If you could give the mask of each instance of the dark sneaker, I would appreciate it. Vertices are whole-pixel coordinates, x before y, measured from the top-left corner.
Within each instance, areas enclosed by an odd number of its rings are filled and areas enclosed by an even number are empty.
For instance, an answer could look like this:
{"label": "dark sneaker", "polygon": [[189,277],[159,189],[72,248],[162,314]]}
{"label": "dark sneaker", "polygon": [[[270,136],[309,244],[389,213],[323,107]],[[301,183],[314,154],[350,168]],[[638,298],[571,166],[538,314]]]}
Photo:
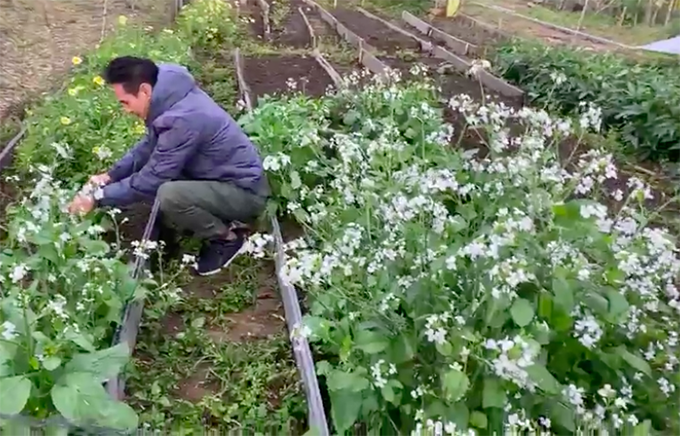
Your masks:
{"label": "dark sneaker", "polygon": [[245,239],[240,235],[235,239],[230,241],[217,239],[209,241],[201,250],[197,264],[197,273],[202,276],[209,276],[217,273],[222,269],[228,266],[240,252],[244,245]]}

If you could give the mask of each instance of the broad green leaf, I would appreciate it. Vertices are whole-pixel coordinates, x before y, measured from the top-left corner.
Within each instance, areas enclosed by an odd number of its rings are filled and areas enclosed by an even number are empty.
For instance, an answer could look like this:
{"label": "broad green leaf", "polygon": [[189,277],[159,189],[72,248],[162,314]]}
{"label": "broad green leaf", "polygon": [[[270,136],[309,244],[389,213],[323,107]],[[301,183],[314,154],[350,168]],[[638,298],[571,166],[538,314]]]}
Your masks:
{"label": "broad green leaf", "polygon": [[57,368],[61,365],[61,360],[59,357],[55,356],[49,356],[43,360],[43,366],[46,370],[51,371],[55,370]]}
{"label": "broad green leaf", "polygon": [[67,374],[54,385],[51,392],[52,402],[59,412],[67,419],[76,425],[88,425],[97,424],[104,427],[123,430],[130,430],[136,428],[138,424],[138,417],[130,407],[123,403],[115,401],[106,393],[103,386],[92,373],[85,373],[81,372]]}
{"label": "broad green leaf", "polygon": [[574,294],[572,288],[567,280],[560,278],[555,278],[552,282],[553,291],[554,297],[554,303],[561,307],[566,313],[570,313],[574,306]]}
{"label": "broad green leaf", "polygon": [[486,416],[484,413],[477,411],[473,411],[470,416],[470,424],[475,427],[481,429],[486,429],[488,425],[488,421]]}
{"label": "broad green leaf", "polygon": [[547,369],[543,365],[535,364],[526,369],[530,379],[541,389],[547,393],[552,394],[558,394],[561,390],[561,385]]}
{"label": "broad green leaf", "polygon": [[90,339],[86,337],[83,333],[76,333],[73,329],[69,329],[65,334],[66,339],[71,341],[85,350],[91,352],[95,352],[96,350]]}
{"label": "broad green leaf", "polygon": [[12,365],[11,366],[12,360],[16,352],[16,345],[4,342],[0,342],[0,377],[8,376],[13,374]]}
{"label": "broad green leaf", "polygon": [[439,353],[444,356],[449,356],[453,353],[453,348],[450,342],[448,341],[441,342],[443,343],[436,342],[435,345],[436,348]]}
{"label": "broad green leaf", "polygon": [[329,392],[331,399],[331,414],[333,423],[337,434],[344,434],[358,420],[360,411],[362,406],[362,397],[360,393],[353,393],[346,390],[334,391]]}
{"label": "broad green leaf", "polygon": [[498,408],[502,409],[505,405],[506,400],[507,400],[505,391],[498,380],[491,378],[485,378],[483,388],[483,408]]}
{"label": "broad green leaf", "polygon": [[615,319],[627,312],[629,308],[629,304],[626,298],[621,293],[616,290],[612,288],[607,288],[607,297],[609,301],[609,312],[611,316]]}
{"label": "broad green leaf", "polygon": [[15,415],[20,413],[24,408],[30,395],[32,385],[29,379],[24,376],[16,376],[10,377],[0,378],[0,414],[9,415]]}
{"label": "broad green leaf", "polygon": [[457,369],[451,369],[445,373],[442,379],[442,387],[447,399],[451,402],[456,402],[466,393],[469,387],[469,379],[465,373]]}
{"label": "broad green leaf", "polygon": [[651,433],[651,420],[648,419],[636,425],[633,430],[633,436],[649,436]]}
{"label": "broad green leaf", "polygon": [[634,368],[650,377],[651,375],[651,368],[649,364],[645,360],[630,352],[623,346],[621,346],[616,349],[616,353],[620,356],[630,365]]}
{"label": "broad green leaf", "polygon": [[384,351],[388,346],[388,342],[385,337],[384,337],[378,333],[368,330],[358,330],[355,340],[355,346],[368,354],[375,354]]}
{"label": "broad green leaf", "polygon": [[384,399],[389,402],[391,403],[395,403],[395,394],[393,388],[389,384],[384,386],[381,389],[381,393]]}
{"label": "broad green leaf", "polygon": [[[557,401],[550,410],[550,414],[553,421],[570,432],[574,432],[575,428],[575,418],[573,410],[563,404]],[[554,434],[560,434],[559,432]]]}
{"label": "broad green leaf", "polygon": [[513,320],[518,326],[523,327],[529,324],[532,320],[534,316],[534,308],[531,302],[527,300],[522,298],[517,298],[513,304],[510,310]]}
{"label": "broad green leaf", "polygon": [[365,389],[369,387],[369,380],[356,372],[347,372],[340,370],[332,370],[327,376],[328,386],[329,390],[333,391],[348,390],[353,392],[357,392]]}
{"label": "broad green leaf", "polygon": [[125,364],[129,361],[129,349],[126,343],[121,343],[113,347],[87,354],[81,354],[75,355],[65,368],[67,372],[72,373],[86,372],[93,374],[100,383],[108,380],[117,375]]}

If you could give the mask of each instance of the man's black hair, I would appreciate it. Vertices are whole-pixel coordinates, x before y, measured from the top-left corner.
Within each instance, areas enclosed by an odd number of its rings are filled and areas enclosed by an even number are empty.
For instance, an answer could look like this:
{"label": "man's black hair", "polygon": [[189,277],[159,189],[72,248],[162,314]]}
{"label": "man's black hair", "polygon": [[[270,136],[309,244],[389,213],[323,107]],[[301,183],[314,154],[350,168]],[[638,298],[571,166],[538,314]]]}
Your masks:
{"label": "man's black hair", "polygon": [[144,58],[140,58],[132,56],[122,56],[111,60],[103,73],[103,77],[108,84],[121,84],[126,92],[130,94],[137,95],[141,84],[148,83],[153,87],[156,85],[158,77],[158,67],[152,60]]}

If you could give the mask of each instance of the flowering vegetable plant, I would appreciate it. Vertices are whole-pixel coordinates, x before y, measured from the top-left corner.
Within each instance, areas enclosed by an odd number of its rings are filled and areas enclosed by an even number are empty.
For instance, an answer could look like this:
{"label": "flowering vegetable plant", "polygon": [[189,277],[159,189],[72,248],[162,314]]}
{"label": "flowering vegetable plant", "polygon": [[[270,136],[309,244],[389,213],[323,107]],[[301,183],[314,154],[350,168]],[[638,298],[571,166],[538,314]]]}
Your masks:
{"label": "flowering vegetable plant", "polygon": [[[295,331],[316,343],[321,359],[316,366],[330,393],[332,421],[337,433],[345,433],[361,423],[370,434],[499,434],[503,433],[574,434],[595,431],[626,434],[679,431],[677,388],[679,297],[676,283],[680,266],[673,237],[665,230],[653,226],[644,202],[654,195],[641,180],[620,175],[611,155],[599,148],[583,149],[579,139],[584,131],[600,129],[600,110],[584,104],[579,120],[553,118],[544,111],[475,103],[465,96],[453,97],[448,103],[468,132],[480,138],[477,150],[451,149],[454,132],[432,100],[433,90],[427,81],[403,85],[380,81],[350,97],[342,91],[313,104],[302,97],[267,103],[242,121],[264,150],[271,178],[278,182],[278,199],[307,229],[305,238],[291,242],[285,277],[313,297],[304,325]],[[565,158],[561,148],[570,143],[577,147]],[[345,114],[340,123],[333,114]]]}

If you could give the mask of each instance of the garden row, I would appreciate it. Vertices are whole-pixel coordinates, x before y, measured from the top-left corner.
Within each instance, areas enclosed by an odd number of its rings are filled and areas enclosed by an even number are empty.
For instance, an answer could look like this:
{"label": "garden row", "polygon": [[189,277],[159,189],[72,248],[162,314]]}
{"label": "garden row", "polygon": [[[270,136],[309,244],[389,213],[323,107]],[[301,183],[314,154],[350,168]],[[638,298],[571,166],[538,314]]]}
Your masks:
{"label": "garden row", "polygon": [[[150,295],[153,303],[144,315],[152,315],[152,324],[180,304],[212,304],[216,320],[227,321],[226,312],[243,310],[253,302],[253,286],[262,281],[258,260],[245,260],[230,282],[192,286],[214,295],[184,297],[176,286],[188,283],[183,265],[162,266],[158,274],[134,276],[129,257],[144,260],[152,256],[158,245],[140,240],[149,216],[148,206],[125,212],[122,220],[119,210],[78,218],[65,214],[64,207],[90,175],[106,169],[146,132],[145,126],[124,115],[99,74],[110,58],[123,54],[143,55],[160,62],[175,62],[189,66],[208,89],[220,93],[220,83],[209,83],[217,71],[196,63],[202,49],[216,49],[235,35],[237,26],[227,2],[202,0],[182,9],[176,28],[152,33],[138,28],[120,16],[118,30],[92,53],[73,59],[73,70],[62,91],[49,97],[26,113],[27,132],[14,151],[14,166],[5,186],[14,186],[11,203],[3,220],[2,289],[0,296],[0,392],[13,392],[0,398],[0,428],[9,434],[23,434],[29,427],[65,435],[74,426],[88,429],[133,430],[141,422],[134,409],[108,395],[102,383],[116,379],[128,363],[137,327],[120,325],[131,302],[141,308],[141,302]],[[282,394],[274,402],[293,403],[290,414],[295,415],[301,403],[295,370],[285,339],[238,347],[239,335],[250,336],[251,318],[242,313],[241,332],[223,324],[210,326],[211,318],[192,317],[183,344],[196,346],[196,336],[206,337],[219,328],[222,341],[209,350],[216,360],[235,366],[230,371],[210,368],[224,378],[250,370],[264,372],[253,376],[261,378],[267,386],[253,387],[253,377],[223,380],[237,391],[240,382],[242,398],[231,398],[240,410],[214,409],[232,427],[254,424],[238,414],[246,412],[256,420],[268,413],[267,395]],[[132,403],[142,414],[142,422],[163,428],[169,424],[182,424],[181,420],[169,420],[158,408],[159,382],[171,389],[179,382],[160,377],[149,384],[149,377],[159,376],[158,366],[139,365],[148,355],[148,343],[136,361],[128,391],[134,395]],[[216,300],[213,289],[226,288],[225,293],[234,291],[232,282],[246,289]],[[184,424],[196,429],[212,424],[200,420],[206,408],[202,404],[197,419]],[[131,327],[133,336],[115,339],[120,327]],[[123,387],[109,383],[114,398],[120,398]],[[269,389],[269,382],[281,384],[280,391]],[[244,368],[237,359],[244,359],[254,366]],[[164,329],[164,333],[172,340],[174,332]],[[293,418],[281,416],[282,426]],[[275,286],[268,282],[270,297]],[[279,312],[275,306],[267,315]],[[188,381],[182,388],[191,391]],[[160,405],[169,402],[160,397]]]}
{"label": "garden row", "polygon": [[[337,93],[314,99],[297,92],[275,98],[260,98],[254,111],[239,120],[262,150],[279,208],[297,219],[306,235],[288,244],[287,280],[306,291],[308,313],[304,327],[292,334],[316,342],[317,371],[330,399],[330,418],[336,433],[499,434],[508,430],[578,434],[595,430],[626,434],[677,432],[677,331],[678,292],[675,285],[680,267],[672,237],[665,230],[649,227],[651,216],[645,203],[653,194],[640,180],[621,175],[606,150],[589,148],[583,140],[588,129],[601,131],[602,113],[587,104],[576,110],[579,120],[553,118],[543,111],[474,102],[469,97],[455,96],[442,108],[437,72],[429,79],[422,78],[424,68],[404,62],[401,68],[417,80],[401,85],[391,73],[358,90],[343,86]],[[390,34],[389,42],[373,39],[378,60],[398,59],[401,49]],[[356,24],[352,32],[366,41],[370,27]],[[330,10],[330,15],[348,29],[351,21]],[[385,56],[380,44],[392,44],[394,57]],[[346,78],[345,85],[360,83],[359,75]],[[467,152],[451,144],[464,144]]]}
{"label": "garden row", "polygon": [[[422,36],[420,43],[429,42],[434,49],[433,55],[463,69],[466,58],[488,56],[494,65],[494,72],[527,92],[527,103],[546,107],[549,101],[551,111],[572,116],[577,114],[581,102],[590,101],[603,109],[604,130],[617,134],[628,152],[646,159],[677,161],[679,157],[676,145],[680,136],[677,110],[680,93],[673,81],[677,68],[671,60],[610,52],[548,44],[513,38],[493,27],[463,14],[452,19],[433,18],[421,19],[405,11],[400,14],[403,22]],[[366,42],[387,53],[402,51],[406,47],[417,51],[418,40],[390,22],[394,28],[377,31],[368,18],[353,10],[339,8],[332,13],[344,20],[345,25],[360,34],[366,35]],[[451,51],[458,59],[441,56],[442,48]]]}

